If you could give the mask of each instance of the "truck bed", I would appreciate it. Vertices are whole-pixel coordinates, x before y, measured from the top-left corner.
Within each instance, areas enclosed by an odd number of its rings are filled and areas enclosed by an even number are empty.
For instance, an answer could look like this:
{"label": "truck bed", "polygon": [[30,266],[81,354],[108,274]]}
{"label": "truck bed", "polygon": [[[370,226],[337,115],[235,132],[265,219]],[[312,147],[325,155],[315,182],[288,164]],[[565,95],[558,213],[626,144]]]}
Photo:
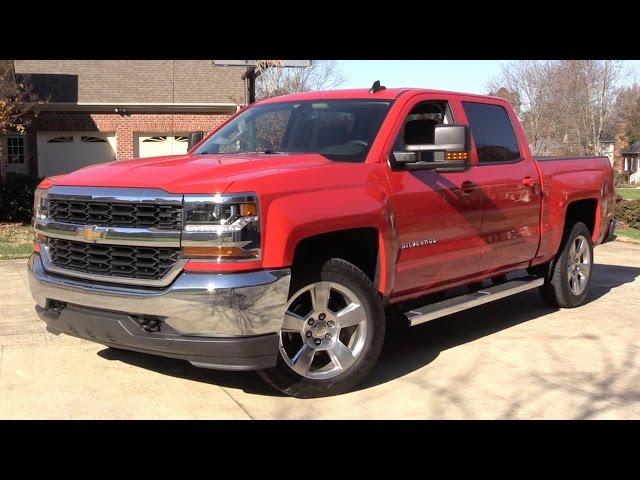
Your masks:
{"label": "truck bed", "polygon": [[563,231],[565,208],[570,203],[581,200],[587,202],[600,200],[598,208],[599,212],[596,216],[592,239],[595,245],[602,242],[609,228],[609,220],[613,218],[613,212],[615,200],[613,170],[608,157],[604,156],[591,156],[587,157],[533,157],[539,172],[542,184],[541,243],[537,257],[546,257],[551,258],[557,250]]}

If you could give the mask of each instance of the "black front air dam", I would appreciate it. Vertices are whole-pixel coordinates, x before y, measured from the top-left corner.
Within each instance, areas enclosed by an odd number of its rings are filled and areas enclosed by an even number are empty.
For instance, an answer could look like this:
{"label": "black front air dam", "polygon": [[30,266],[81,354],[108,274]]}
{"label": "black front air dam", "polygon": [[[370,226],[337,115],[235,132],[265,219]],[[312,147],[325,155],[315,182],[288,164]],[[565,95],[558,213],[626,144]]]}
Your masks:
{"label": "black front air dam", "polygon": [[187,336],[163,332],[147,332],[130,316],[126,314],[70,305],[65,308],[43,308],[36,305],[36,310],[40,318],[46,323],[48,331],[55,334],[63,333],[113,347],[145,353],[186,360],[199,367],[227,370],[258,370],[275,366],[278,353],[278,334],[270,334],[253,336],[219,337]]}

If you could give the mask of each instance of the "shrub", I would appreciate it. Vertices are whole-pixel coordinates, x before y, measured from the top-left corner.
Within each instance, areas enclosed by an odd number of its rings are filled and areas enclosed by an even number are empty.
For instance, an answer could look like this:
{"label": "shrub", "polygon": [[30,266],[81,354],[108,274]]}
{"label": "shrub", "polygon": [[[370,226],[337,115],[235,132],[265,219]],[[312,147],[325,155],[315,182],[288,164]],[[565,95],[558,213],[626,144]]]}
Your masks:
{"label": "shrub", "polygon": [[614,213],[615,217],[629,226],[633,228],[640,228],[640,199],[628,200],[623,199],[621,196],[616,196],[615,212]]}
{"label": "shrub", "polygon": [[614,180],[614,186],[617,187],[629,187],[629,175],[630,174],[622,172],[624,173],[615,173]]}
{"label": "shrub", "polygon": [[31,221],[34,198],[34,191],[40,180],[38,178],[20,174],[14,174],[8,173],[6,182],[0,185],[0,222],[19,222],[28,223]]}

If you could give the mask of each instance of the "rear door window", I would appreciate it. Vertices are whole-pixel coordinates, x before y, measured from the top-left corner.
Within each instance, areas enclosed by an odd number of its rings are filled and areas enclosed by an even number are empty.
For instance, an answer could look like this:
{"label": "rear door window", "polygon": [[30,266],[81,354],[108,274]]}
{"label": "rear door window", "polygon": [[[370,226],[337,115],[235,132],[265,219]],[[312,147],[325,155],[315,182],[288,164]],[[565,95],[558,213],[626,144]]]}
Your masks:
{"label": "rear door window", "polygon": [[521,158],[515,133],[507,112],[502,106],[471,102],[462,102],[476,146],[479,163],[507,162],[515,161]]}

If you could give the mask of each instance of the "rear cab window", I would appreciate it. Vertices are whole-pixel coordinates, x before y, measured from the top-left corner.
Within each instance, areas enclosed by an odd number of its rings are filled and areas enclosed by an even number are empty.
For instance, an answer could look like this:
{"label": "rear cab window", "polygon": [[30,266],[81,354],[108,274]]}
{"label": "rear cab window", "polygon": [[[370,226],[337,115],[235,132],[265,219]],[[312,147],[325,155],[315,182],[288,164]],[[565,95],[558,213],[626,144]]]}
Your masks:
{"label": "rear cab window", "polygon": [[516,162],[522,158],[513,126],[505,108],[499,105],[463,101],[462,105],[467,117],[477,152],[479,164],[506,162]]}

